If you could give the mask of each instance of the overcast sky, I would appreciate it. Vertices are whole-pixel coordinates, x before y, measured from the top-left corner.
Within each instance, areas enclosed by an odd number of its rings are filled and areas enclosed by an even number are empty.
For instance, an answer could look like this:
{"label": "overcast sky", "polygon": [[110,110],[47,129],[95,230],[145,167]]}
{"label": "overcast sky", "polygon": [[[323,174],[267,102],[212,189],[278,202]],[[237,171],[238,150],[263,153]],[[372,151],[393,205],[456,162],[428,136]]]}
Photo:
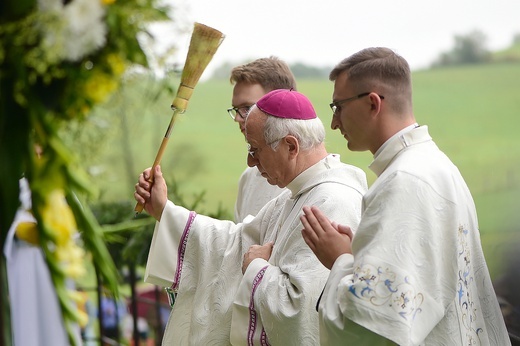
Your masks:
{"label": "overcast sky", "polygon": [[[455,35],[466,35],[475,29],[482,32],[487,36],[486,46],[493,51],[510,46],[514,34],[520,33],[520,0],[355,0],[255,0],[165,0],[174,6],[174,16],[177,28],[161,28],[161,40],[174,40],[180,49],[173,59],[180,63],[184,63],[194,21],[201,23],[223,32],[226,37],[207,69],[205,75],[224,62],[239,63],[261,57],[274,55],[291,63],[300,62],[317,66],[332,66],[349,55],[369,46],[385,46],[393,49],[407,59],[413,70],[427,67],[439,54],[452,48]],[[186,32],[183,36],[178,34],[178,28]]]}

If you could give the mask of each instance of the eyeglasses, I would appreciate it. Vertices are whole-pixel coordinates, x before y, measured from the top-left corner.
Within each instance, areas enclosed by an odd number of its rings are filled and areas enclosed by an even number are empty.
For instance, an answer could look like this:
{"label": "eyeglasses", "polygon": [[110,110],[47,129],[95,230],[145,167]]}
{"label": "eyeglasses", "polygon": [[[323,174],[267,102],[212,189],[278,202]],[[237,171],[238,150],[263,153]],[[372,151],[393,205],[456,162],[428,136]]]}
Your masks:
{"label": "eyeglasses", "polygon": [[[255,148],[250,145],[252,144],[247,143],[247,147],[248,153],[253,159],[257,158],[255,156],[260,148]],[[281,138],[280,138],[269,143],[266,143],[263,147],[269,146],[276,142],[277,142],[285,138],[285,136]]]}
{"label": "eyeglasses", "polygon": [[[354,100],[370,95],[370,92],[364,92],[366,93],[362,93],[356,96],[341,100],[330,103],[330,105],[329,105],[334,115],[335,114],[341,111],[341,106],[339,106],[343,103]],[[382,99],[384,99],[384,96],[380,95],[377,95]]]}
{"label": "eyeglasses", "polygon": [[237,114],[243,119],[245,119],[253,105],[250,105],[248,106],[234,107],[227,109],[227,111],[230,116],[234,121],[235,119]]}

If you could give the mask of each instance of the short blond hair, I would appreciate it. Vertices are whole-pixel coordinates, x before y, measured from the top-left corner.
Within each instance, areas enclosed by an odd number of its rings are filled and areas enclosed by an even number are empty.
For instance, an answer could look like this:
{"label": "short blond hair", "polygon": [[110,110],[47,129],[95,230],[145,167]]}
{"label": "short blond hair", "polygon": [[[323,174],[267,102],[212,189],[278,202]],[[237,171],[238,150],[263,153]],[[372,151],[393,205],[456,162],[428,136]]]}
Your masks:
{"label": "short blond hair", "polygon": [[274,56],[270,56],[271,57],[257,59],[249,63],[234,67],[231,71],[230,82],[233,84],[240,82],[244,82],[252,84],[260,84],[264,89],[267,92],[278,89],[290,89],[297,90],[295,78],[287,63]]}

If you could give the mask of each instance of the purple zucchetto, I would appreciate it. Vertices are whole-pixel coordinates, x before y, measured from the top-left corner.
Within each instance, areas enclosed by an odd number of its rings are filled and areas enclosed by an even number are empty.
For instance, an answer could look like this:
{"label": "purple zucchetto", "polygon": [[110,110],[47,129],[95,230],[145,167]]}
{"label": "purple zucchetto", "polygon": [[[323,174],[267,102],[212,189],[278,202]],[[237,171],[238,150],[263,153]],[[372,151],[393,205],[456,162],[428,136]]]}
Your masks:
{"label": "purple zucchetto", "polygon": [[256,104],[259,109],[265,113],[269,114],[269,115],[281,118],[305,120],[314,119],[317,117],[315,110],[310,101],[307,97],[297,91],[284,89],[278,89],[270,92],[263,96]]}

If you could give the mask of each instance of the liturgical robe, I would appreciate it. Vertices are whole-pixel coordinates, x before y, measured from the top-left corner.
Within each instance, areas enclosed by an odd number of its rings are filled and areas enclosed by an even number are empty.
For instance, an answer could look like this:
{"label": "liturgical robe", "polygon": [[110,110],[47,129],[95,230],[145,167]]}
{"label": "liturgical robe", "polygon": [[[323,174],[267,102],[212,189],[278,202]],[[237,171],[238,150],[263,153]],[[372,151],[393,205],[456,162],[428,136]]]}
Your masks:
{"label": "liturgical robe", "polygon": [[[365,173],[358,168],[341,163],[337,156],[330,155],[302,173],[289,184],[287,191],[271,201],[249,222],[236,224],[203,216],[168,202],[155,229],[146,269],[145,281],[164,286],[172,286],[178,295],[167,325],[163,341],[165,345],[292,345],[314,345],[318,343],[318,315],[315,310],[315,304],[325,284],[329,272],[318,260],[303,240],[301,233],[303,227],[299,219],[302,207],[314,205],[319,206],[327,216],[345,223],[357,225],[360,219],[361,199],[367,188]],[[241,269],[243,256],[252,244],[264,244],[270,241],[274,242],[273,251],[268,261],[261,259],[253,260],[243,275]]]}
{"label": "liturgical robe", "polygon": [[341,255],[334,264],[319,307],[321,340],[322,345],[388,345],[390,340],[400,345],[511,345],[492,285],[480,243],[476,211],[472,197],[466,184],[455,165],[442,153],[432,140],[425,125],[395,135],[378,151],[370,167],[378,177],[363,199],[363,214],[352,244],[352,254]]}

